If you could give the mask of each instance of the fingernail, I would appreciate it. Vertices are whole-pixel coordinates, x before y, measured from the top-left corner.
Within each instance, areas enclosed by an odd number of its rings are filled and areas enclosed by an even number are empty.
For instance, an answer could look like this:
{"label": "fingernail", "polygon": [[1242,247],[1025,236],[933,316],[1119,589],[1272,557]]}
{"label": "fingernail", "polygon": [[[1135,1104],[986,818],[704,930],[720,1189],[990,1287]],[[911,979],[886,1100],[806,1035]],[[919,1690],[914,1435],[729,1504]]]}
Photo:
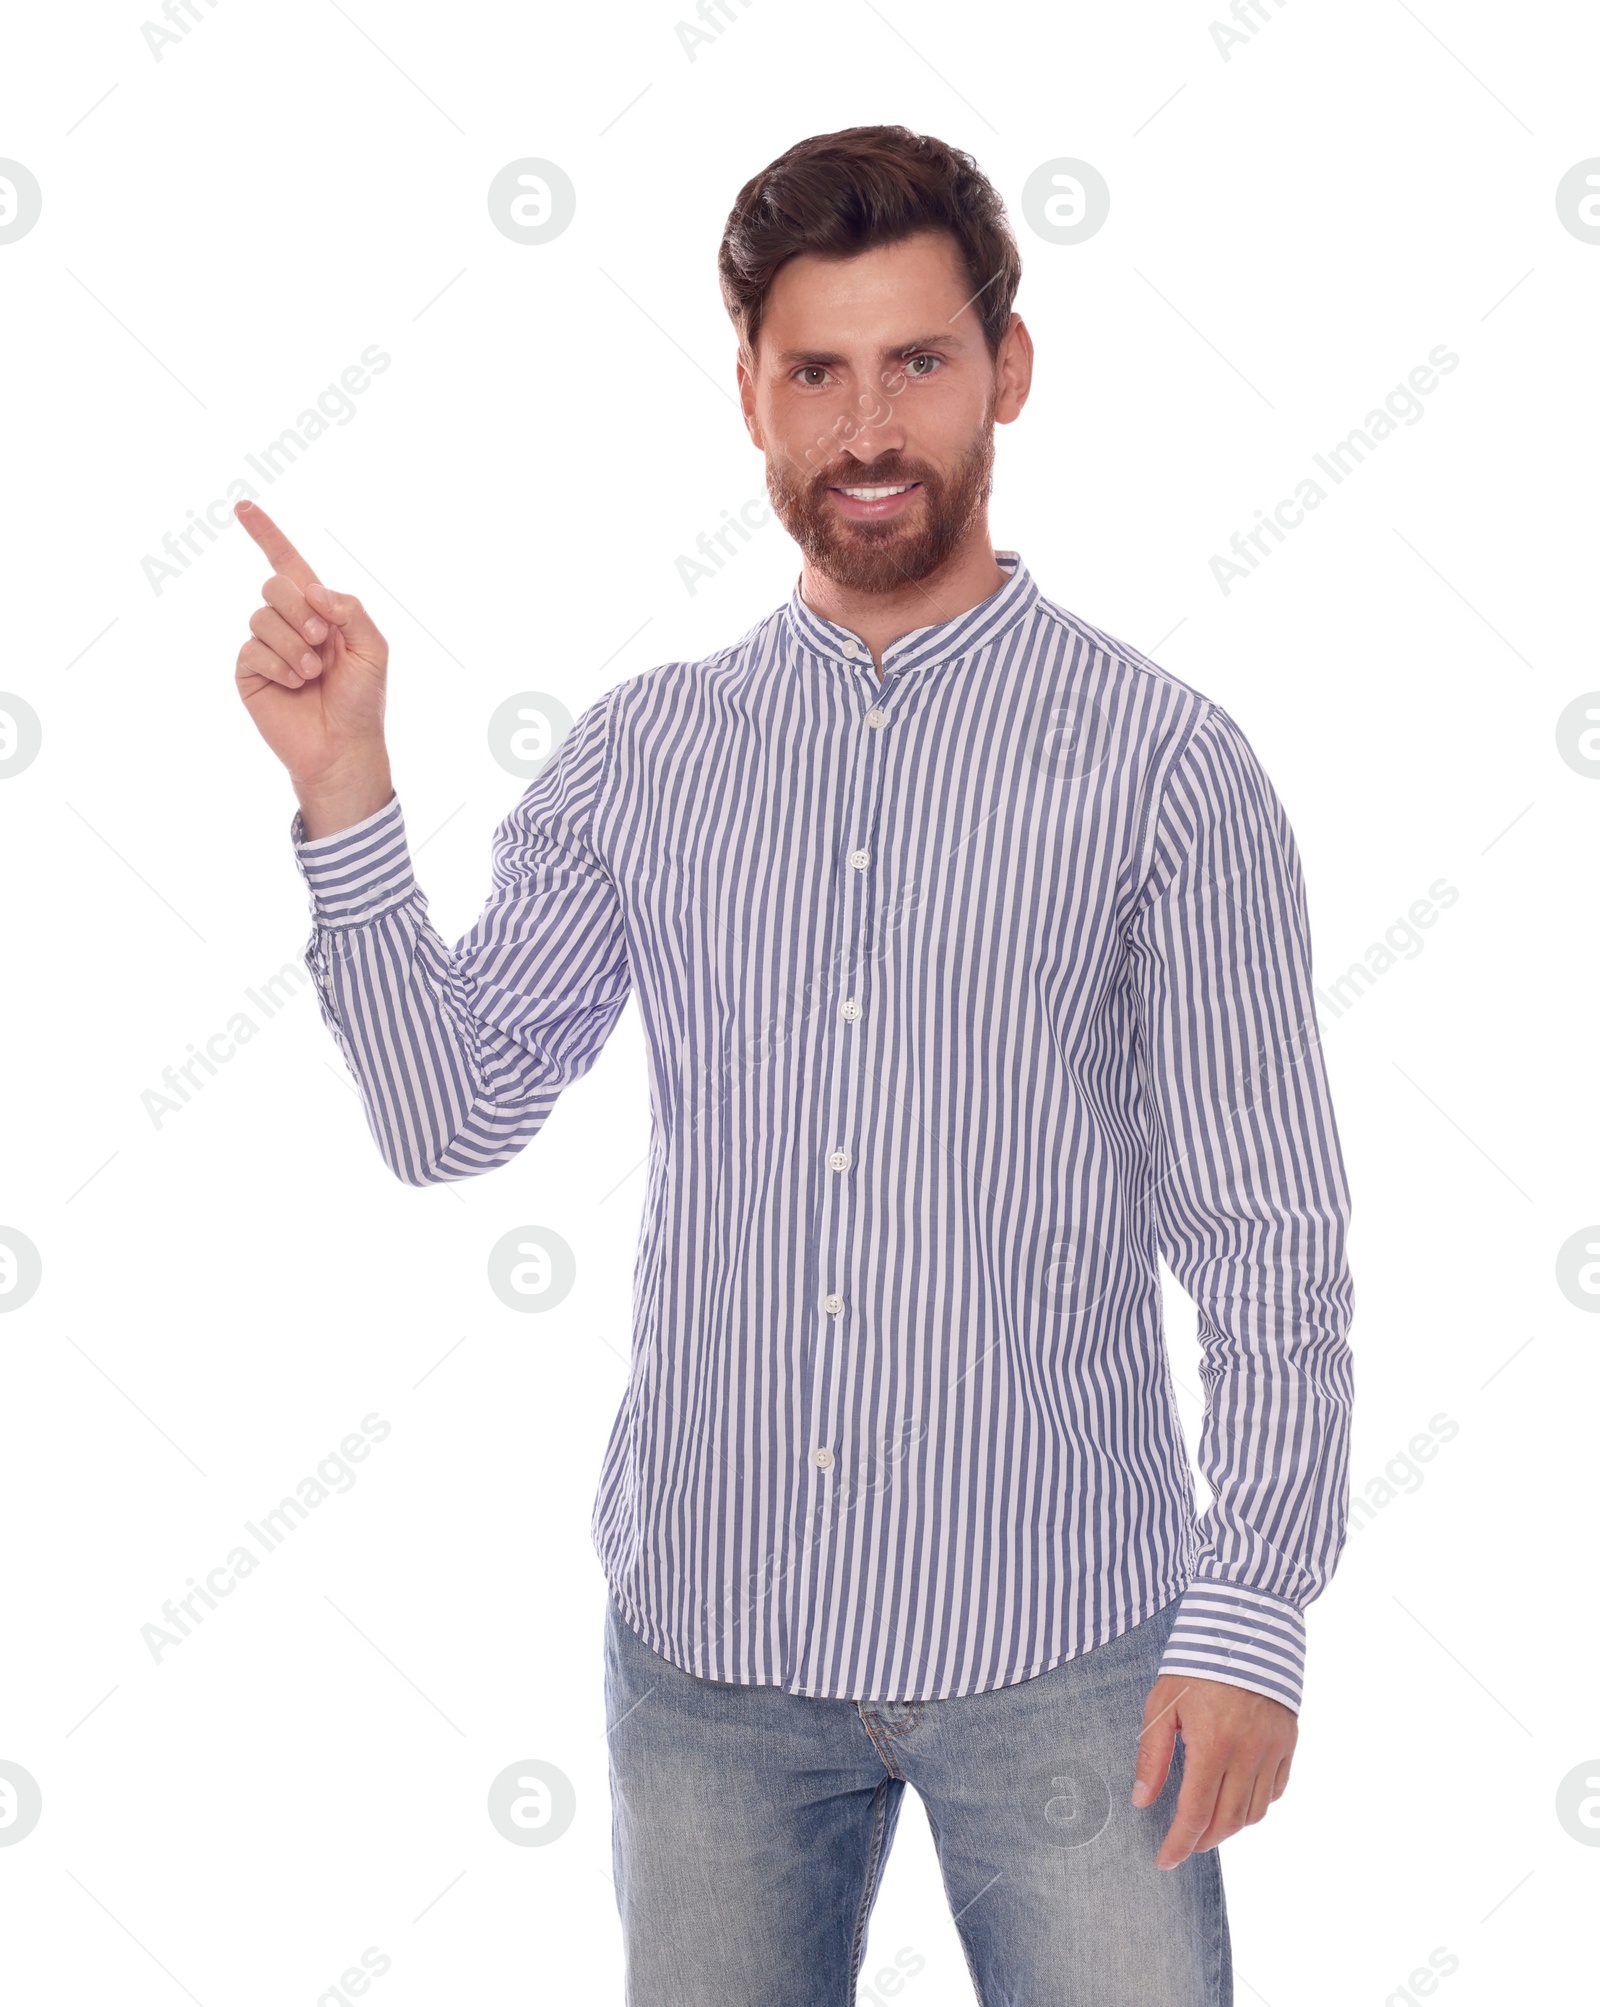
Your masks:
{"label": "fingernail", "polygon": [[327,631],[325,624],[318,618],[313,617],[308,619],[305,625],[306,638],[314,643],[318,643],[325,639]]}
{"label": "fingernail", "polygon": [[302,673],[309,676],[319,672],[321,666],[319,657],[314,654],[307,652],[301,659],[300,668]]}

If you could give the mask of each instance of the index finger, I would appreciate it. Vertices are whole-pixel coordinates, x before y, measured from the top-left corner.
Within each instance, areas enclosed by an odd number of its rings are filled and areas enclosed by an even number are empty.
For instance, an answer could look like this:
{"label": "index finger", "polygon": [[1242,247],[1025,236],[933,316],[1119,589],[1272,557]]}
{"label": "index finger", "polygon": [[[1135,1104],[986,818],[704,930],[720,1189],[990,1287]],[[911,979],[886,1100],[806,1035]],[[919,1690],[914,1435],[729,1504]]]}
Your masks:
{"label": "index finger", "polygon": [[1186,1764],[1174,1814],[1157,1854],[1157,1868],[1173,1868],[1189,1857],[1210,1824],[1222,1789],[1224,1773],[1221,1764],[1205,1763],[1195,1757]]}
{"label": "index finger", "polygon": [[267,513],[254,503],[244,500],[236,504],[234,513],[247,532],[270,559],[275,572],[286,575],[301,586],[318,581],[314,570]]}

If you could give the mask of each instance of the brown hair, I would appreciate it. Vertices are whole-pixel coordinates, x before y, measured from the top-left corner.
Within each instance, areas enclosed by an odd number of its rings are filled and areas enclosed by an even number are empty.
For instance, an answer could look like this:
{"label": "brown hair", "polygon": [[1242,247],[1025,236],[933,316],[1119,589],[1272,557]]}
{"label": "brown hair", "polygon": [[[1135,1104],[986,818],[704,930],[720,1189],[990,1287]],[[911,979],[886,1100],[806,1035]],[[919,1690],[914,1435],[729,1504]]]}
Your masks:
{"label": "brown hair", "polygon": [[800,252],[841,259],[929,228],[946,230],[955,241],[992,358],[1009,323],[1020,274],[1020,256],[999,196],[971,155],[900,125],[859,126],[801,140],[744,184],[727,219],[717,259],[722,295],[743,349],[754,355],[766,296],[781,264]]}

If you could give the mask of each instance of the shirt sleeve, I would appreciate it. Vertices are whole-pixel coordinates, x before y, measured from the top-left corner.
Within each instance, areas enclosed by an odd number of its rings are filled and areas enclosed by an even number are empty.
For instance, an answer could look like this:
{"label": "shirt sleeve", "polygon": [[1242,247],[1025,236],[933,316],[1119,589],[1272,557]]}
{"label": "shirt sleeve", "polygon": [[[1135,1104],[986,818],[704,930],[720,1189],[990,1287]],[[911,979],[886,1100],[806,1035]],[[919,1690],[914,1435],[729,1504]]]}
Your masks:
{"label": "shirt sleeve", "polygon": [[1172,766],[1155,818],[1150,866],[1130,934],[1152,1155],[1152,1216],[1160,1252],[1197,1305],[1205,1408],[1198,1458],[1214,1499],[1199,1519],[1192,1570],[1160,1669],[1238,1685],[1300,1708],[1304,1657],[1304,1609],[1327,1584],[1346,1534],[1352,1365],[1347,1336],[1353,1298],[1346,1254],[1350,1201],[1313,1006],[1309,926],[1299,856],[1287,817],[1244,734],[1220,706],[1209,707]]}
{"label": "shirt sleeve", "polygon": [[492,837],[491,892],[473,929],[448,948],[429,919],[426,898],[415,881],[399,797],[356,825],[308,842],[297,811],[290,828],[296,862],[310,892],[313,928],[305,953],[323,1015],[362,1094],[371,1133],[389,1169],[410,1186],[462,1179],[506,1164],[541,1128],[562,1089],[590,1069],[632,989],[619,898],[594,842],[594,814],[605,774],[613,688],[585,711]]}

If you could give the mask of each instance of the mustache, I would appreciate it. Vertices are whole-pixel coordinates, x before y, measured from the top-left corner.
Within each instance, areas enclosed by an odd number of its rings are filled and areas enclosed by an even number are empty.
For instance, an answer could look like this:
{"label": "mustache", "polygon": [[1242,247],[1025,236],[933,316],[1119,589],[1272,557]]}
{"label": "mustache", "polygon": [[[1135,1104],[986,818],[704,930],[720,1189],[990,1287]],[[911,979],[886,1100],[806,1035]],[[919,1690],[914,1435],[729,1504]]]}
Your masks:
{"label": "mustache", "polygon": [[865,486],[890,486],[913,481],[929,486],[929,478],[925,471],[899,464],[881,465],[876,463],[869,468],[858,465],[828,472],[816,478],[813,486],[817,492],[834,487]]}

